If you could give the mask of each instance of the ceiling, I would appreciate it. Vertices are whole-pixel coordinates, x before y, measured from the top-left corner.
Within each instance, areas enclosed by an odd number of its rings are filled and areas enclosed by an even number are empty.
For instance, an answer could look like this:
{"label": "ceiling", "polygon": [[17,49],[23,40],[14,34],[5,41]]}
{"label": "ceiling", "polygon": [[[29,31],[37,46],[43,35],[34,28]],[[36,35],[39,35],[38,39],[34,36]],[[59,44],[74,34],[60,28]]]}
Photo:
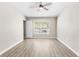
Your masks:
{"label": "ceiling", "polygon": [[[46,7],[50,10],[39,9],[38,7],[36,8],[30,8],[30,6],[37,5],[40,3],[38,2],[4,2],[2,3],[1,1],[0,6],[11,6],[12,8],[16,8],[14,9],[22,15],[28,17],[57,17],[60,13],[61,15],[61,13],[64,9],[65,8],[70,5],[71,6],[79,6],[79,3],[75,2],[67,2],[69,3],[65,2],[52,2],[52,5],[48,5],[50,6]],[[49,3],[47,2],[42,2],[45,3]]]}
{"label": "ceiling", "polygon": [[[22,2],[24,3],[18,3],[16,7],[17,7],[17,9],[19,12],[20,13],[25,16],[30,17],[55,17],[59,15],[63,10],[65,4],[61,2],[52,2],[52,4],[46,8],[50,9],[47,11],[43,9],[35,8],[30,8],[30,6],[33,6],[35,4],[39,4],[39,2],[24,2],[26,3]],[[44,1],[43,3],[45,3]]]}

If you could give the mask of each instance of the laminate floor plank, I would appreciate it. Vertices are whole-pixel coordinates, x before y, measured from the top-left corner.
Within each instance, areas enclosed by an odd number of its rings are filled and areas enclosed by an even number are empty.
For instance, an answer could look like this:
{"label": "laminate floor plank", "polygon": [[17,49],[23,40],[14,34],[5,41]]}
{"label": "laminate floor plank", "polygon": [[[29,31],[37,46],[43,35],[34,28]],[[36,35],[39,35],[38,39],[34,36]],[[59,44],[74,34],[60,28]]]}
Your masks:
{"label": "laminate floor plank", "polygon": [[1,57],[76,57],[78,56],[74,53],[64,45],[56,39],[25,39],[24,41],[18,44],[14,47],[3,54],[2,53]]}

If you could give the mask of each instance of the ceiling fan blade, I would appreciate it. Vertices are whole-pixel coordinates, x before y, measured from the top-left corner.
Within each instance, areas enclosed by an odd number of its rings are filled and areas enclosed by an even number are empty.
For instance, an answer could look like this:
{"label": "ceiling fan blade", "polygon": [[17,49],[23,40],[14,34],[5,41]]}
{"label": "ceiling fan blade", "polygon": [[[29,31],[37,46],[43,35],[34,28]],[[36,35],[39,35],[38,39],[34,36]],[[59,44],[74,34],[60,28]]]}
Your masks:
{"label": "ceiling fan blade", "polygon": [[30,8],[34,8],[39,6],[36,5],[32,5],[34,6],[30,6]]}
{"label": "ceiling fan blade", "polygon": [[46,7],[42,7],[43,9],[48,10]]}
{"label": "ceiling fan blade", "polygon": [[48,6],[52,4],[51,2],[49,3],[47,3],[42,6]]}
{"label": "ceiling fan blade", "polygon": [[32,5],[30,5],[30,8],[34,8],[39,6],[38,2],[34,2],[36,3],[32,3]]}
{"label": "ceiling fan blade", "polygon": [[40,2],[40,5],[42,5],[42,2]]}

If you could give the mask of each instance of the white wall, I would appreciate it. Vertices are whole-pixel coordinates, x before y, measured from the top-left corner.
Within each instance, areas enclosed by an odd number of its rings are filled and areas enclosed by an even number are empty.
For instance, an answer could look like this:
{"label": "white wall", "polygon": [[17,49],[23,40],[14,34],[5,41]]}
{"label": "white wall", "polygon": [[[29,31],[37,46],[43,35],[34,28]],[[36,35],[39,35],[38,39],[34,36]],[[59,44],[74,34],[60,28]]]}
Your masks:
{"label": "white wall", "polygon": [[[26,37],[27,39],[29,35],[29,38],[56,38],[57,33],[56,35],[57,32],[57,20],[54,16],[54,18],[52,17],[44,18],[38,17],[34,17],[32,18],[28,18],[30,19],[26,21],[26,23],[29,22],[41,21],[45,21],[49,22],[50,27],[49,28],[49,34],[34,34],[32,24],[32,22],[30,25],[26,24],[26,32],[27,30],[26,34],[27,32]],[[31,26],[32,28],[30,28]],[[27,25],[28,25],[28,26],[27,27]],[[31,29],[32,29],[32,30],[31,31]],[[31,34],[33,35],[30,35]]]}
{"label": "white wall", "polygon": [[58,40],[59,40],[64,43],[71,48],[72,48],[72,50],[78,54],[79,54],[79,4],[78,2],[76,6],[76,2],[75,4],[71,5],[65,7],[63,12],[59,15],[57,23],[57,36]]}
{"label": "white wall", "polygon": [[23,17],[21,15],[17,14],[16,8],[14,6],[7,4],[0,4],[0,52],[5,51],[5,50],[18,42],[23,40]]}

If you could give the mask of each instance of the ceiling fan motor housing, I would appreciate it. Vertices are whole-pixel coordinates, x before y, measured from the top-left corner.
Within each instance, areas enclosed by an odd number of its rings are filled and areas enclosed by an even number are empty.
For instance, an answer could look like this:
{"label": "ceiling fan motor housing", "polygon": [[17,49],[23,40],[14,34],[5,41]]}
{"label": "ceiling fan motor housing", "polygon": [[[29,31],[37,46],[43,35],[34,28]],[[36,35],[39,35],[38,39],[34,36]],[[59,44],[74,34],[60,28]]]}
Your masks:
{"label": "ceiling fan motor housing", "polygon": [[43,7],[43,5],[39,5],[39,7]]}

